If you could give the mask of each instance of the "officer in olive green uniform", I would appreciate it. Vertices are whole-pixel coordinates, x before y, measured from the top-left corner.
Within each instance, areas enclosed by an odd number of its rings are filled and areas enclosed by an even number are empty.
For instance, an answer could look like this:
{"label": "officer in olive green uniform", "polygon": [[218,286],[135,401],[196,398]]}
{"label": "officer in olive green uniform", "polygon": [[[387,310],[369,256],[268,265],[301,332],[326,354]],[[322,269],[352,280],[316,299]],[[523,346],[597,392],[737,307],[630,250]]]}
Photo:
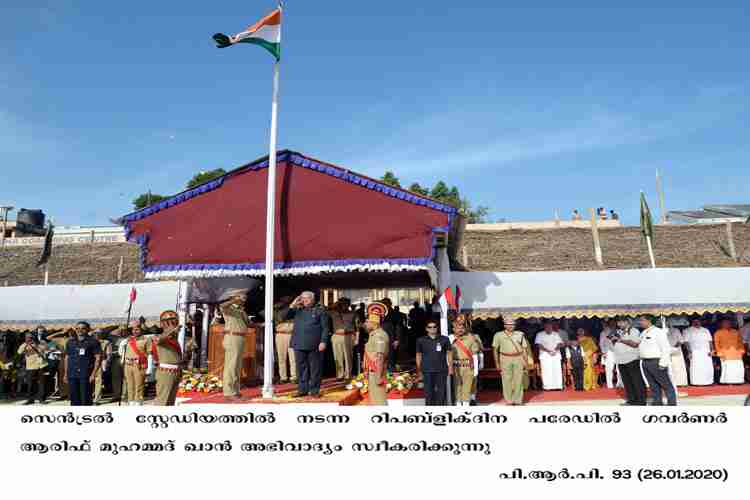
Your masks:
{"label": "officer in olive green uniform", "polygon": [[454,371],[453,379],[455,398],[457,405],[462,406],[469,406],[475,382],[475,369],[477,369],[478,355],[481,349],[481,345],[474,336],[470,334],[466,334],[466,317],[460,314],[453,323],[453,332],[454,338],[452,348]]}
{"label": "officer in olive green uniform", "polygon": [[504,323],[505,330],[494,335],[492,347],[496,366],[501,373],[503,396],[506,402],[511,405],[523,405],[524,376],[527,372],[531,355],[531,351],[523,332],[515,331],[515,321],[507,318]]}
{"label": "officer in olive green uniform", "polygon": [[223,380],[223,392],[225,399],[229,402],[235,402],[243,399],[240,392],[240,376],[243,354],[245,347],[245,338],[249,325],[249,319],[243,308],[247,297],[245,291],[236,294],[226,301],[222,302],[219,306],[225,321],[223,343],[224,353]]}
{"label": "officer in olive green uniform", "polygon": [[387,362],[390,342],[388,334],[381,328],[381,322],[388,312],[388,308],[383,303],[373,303],[368,306],[365,327],[369,334],[369,338],[364,349],[363,371],[368,375],[368,397],[370,405],[387,405],[387,392],[386,388],[387,380]]}
{"label": "officer in olive green uniform", "polygon": [[132,334],[124,341],[126,345],[123,358],[123,367],[127,396],[128,404],[138,406],[143,405],[144,397],[144,391],[148,354],[151,347],[151,341],[147,338],[143,336],[143,324],[139,321],[132,322]]}
{"label": "officer in olive green uniform", "polygon": [[351,379],[352,373],[354,337],[356,328],[355,323],[355,313],[350,310],[350,302],[348,298],[343,298],[338,301],[334,312],[329,313],[333,322],[333,329],[334,333],[331,339],[336,369],[336,378],[339,380]]}
{"label": "officer in olive green uniform", "polygon": [[179,318],[176,312],[172,310],[162,312],[160,316],[160,325],[163,331],[152,344],[152,352],[156,369],[156,404],[162,406],[174,406],[181,375],[182,361],[182,351],[177,339],[179,328]]}
{"label": "officer in olive green uniform", "polygon": [[100,369],[96,371],[93,402],[95,405],[101,402],[103,390],[103,372],[109,370],[112,356],[112,345],[110,341],[104,338],[106,332],[102,330],[98,330],[96,333],[97,339],[100,345],[101,351],[101,358],[102,360]]}
{"label": "officer in olive green uniform", "polygon": [[274,317],[275,343],[280,383],[285,383],[290,382],[294,384],[298,382],[296,362],[294,351],[291,347],[291,341],[294,325],[293,321],[285,319],[291,301],[291,297],[282,297],[274,306]]}

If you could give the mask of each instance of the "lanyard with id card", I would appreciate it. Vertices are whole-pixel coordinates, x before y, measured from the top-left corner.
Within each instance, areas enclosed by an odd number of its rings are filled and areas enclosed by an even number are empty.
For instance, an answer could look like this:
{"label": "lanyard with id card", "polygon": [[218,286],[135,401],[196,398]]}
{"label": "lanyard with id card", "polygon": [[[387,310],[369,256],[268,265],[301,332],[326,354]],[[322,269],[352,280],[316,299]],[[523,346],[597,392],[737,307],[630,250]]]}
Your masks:
{"label": "lanyard with id card", "polygon": [[85,348],[80,348],[79,351],[79,356],[84,356],[86,355],[86,351]]}
{"label": "lanyard with id card", "polygon": [[436,352],[441,352],[442,350],[442,346],[440,342],[439,341],[436,345]]}

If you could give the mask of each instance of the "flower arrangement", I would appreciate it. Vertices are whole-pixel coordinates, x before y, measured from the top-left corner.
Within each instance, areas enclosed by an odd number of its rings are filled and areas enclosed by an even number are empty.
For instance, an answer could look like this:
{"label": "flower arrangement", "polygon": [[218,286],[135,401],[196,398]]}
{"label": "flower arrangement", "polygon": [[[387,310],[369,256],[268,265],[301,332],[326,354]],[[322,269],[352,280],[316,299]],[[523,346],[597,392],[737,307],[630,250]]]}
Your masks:
{"label": "flower arrangement", "polygon": [[[388,373],[386,383],[386,391],[397,391],[404,395],[413,389],[416,385],[415,377],[409,372],[404,372],[400,373]],[[362,396],[368,392],[368,379],[364,374],[360,374],[352,379],[350,383],[345,387],[349,390],[354,389],[359,389]]]}
{"label": "flower arrangement", "polygon": [[182,378],[178,387],[178,394],[182,394],[190,392],[196,392],[207,393],[222,391],[222,380],[215,376],[212,376],[205,371],[194,371],[184,370]]}

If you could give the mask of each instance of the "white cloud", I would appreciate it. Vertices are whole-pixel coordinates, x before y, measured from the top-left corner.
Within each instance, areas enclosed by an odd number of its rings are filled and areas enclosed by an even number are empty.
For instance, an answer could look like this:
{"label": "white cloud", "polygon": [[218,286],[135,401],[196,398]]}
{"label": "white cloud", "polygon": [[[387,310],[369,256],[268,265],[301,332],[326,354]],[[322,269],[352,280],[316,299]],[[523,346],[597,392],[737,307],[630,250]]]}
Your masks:
{"label": "white cloud", "polygon": [[658,103],[644,99],[637,111],[627,112],[600,106],[591,110],[583,110],[576,116],[564,121],[565,114],[552,111],[538,112],[514,113],[512,121],[506,113],[502,118],[492,119],[488,112],[445,112],[422,116],[397,128],[387,142],[359,157],[343,163],[356,170],[378,176],[388,169],[410,176],[431,173],[436,174],[500,166],[618,147],[640,145],[655,141],[687,135],[710,126],[727,115],[736,112],[735,100],[743,94],[741,86],[716,86],[698,89],[691,101],[678,103],[678,111],[666,113]]}

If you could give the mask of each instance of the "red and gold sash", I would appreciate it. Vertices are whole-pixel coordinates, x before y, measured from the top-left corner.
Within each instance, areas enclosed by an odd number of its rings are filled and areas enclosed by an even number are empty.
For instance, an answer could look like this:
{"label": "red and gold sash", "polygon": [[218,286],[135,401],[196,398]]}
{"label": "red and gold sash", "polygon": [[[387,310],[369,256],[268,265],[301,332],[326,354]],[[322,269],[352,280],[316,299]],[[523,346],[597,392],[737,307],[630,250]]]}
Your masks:
{"label": "red and gold sash", "polygon": [[139,367],[145,369],[147,366],[147,358],[145,353],[138,348],[136,338],[137,337],[131,336],[128,343],[131,350],[137,355]]}
{"label": "red and gold sash", "polygon": [[468,358],[470,367],[472,368],[474,367],[473,354],[465,345],[461,339],[455,339],[454,343],[466,356]]}
{"label": "red and gold sash", "polygon": [[179,360],[182,360],[182,353],[181,348],[178,342],[172,338],[168,338],[159,342],[152,342],[151,347],[151,351],[154,363],[158,365],[159,359],[157,344],[160,343],[164,345],[177,353]]}

